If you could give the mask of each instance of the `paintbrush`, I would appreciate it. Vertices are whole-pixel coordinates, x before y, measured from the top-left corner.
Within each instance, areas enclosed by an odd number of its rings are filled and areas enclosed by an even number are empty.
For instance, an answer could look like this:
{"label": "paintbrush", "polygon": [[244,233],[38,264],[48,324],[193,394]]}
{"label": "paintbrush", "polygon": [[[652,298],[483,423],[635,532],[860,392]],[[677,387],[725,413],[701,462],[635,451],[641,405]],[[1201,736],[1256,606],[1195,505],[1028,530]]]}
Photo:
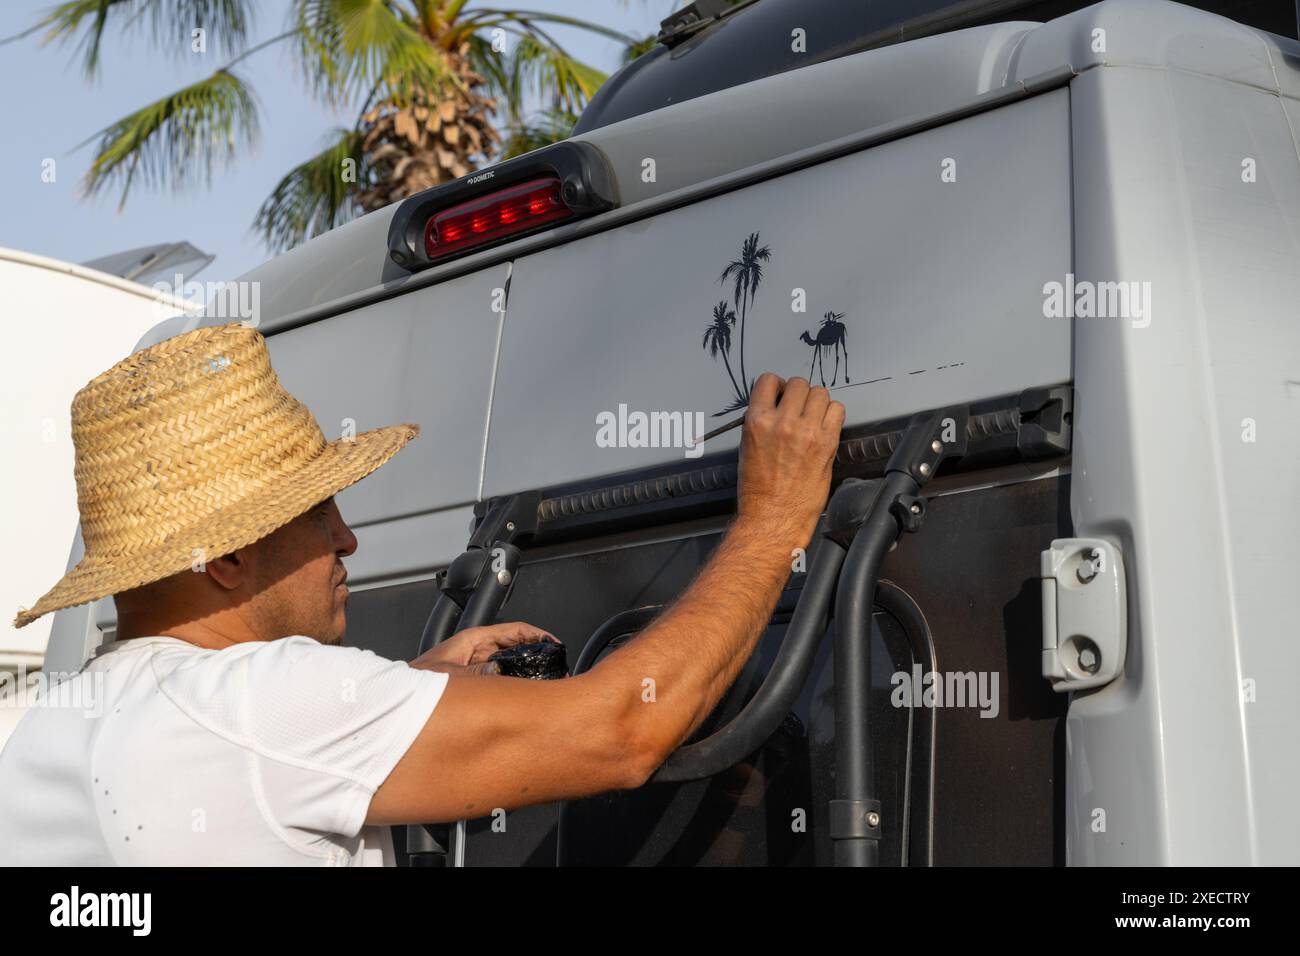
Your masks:
{"label": "paintbrush", "polygon": [[743,424],[746,416],[742,415],[734,420],[708,432],[696,442],[700,444],[727,432]]}
{"label": "paintbrush", "polygon": [[[745,420],[745,414],[735,419],[708,432],[695,443],[700,444],[727,432],[743,424]],[[784,386],[782,386],[777,395],[776,403],[779,404],[780,399],[783,394]]]}

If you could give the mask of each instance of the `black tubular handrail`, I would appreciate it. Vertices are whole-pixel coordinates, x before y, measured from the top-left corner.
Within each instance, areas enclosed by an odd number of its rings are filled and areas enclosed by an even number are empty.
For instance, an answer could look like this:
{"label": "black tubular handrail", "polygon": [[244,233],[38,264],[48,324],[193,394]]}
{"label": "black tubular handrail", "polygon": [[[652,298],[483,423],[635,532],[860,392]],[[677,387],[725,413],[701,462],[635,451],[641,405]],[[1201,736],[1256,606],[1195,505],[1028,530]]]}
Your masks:
{"label": "black tubular handrail", "polygon": [[814,557],[778,654],[758,691],[728,724],[703,740],[678,748],[650,778],[654,783],[672,783],[696,780],[714,775],[734,765],[760,748],[775,732],[794,705],[815,661],[818,646],[826,630],[831,602],[845,554],[844,548],[832,539],[823,538]]}
{"label": "black tubular handrail", "polygon": [[571,676],[576,676],[590,669],[603,650],[618,638],[641,630],[654,620],[663,609],[665,605],[647,605],[618,613],[603,623],[592,635],[585,644],[573,669]]}
{"label": "black tubular handrail", "polygon": [[[922,733],[926,739],[925,758],[924,859],[922,865],[933,866],[935,750],[937,737],[936,708],[908,707],[907,749],[903,778],[903,795],[901,811],[901,843],[900,866],[910,866],[912,801],[911,796],[913,769],[914,716],[919,708],[925,725]],[[872,611],[878,610],[892,617],[901,627],[909,642],[913,663],[920,663],[924,672],[936,672],[939,667],[932,633],[924,614],[911,595],[892,581],[882,578],[877,582]]]}
{"label": "black tubular handrail", "polygon": [[463,609],[449,595],[441,593],[427,620],[417,648],[417,657],[424,654],[447,639],[455,630]]}
{"label": "black tubular handrail", "polygon": [[882,810],[875,784],[875,767],[869,715],[871,612],[883,557],[903,533],[918,531],[925,517],[925,502],[917,495],[947,457],[965,455],[967,443],[968,408],[956,406],[914,416],[888,462],[878,495],[850,548],[836,593],[834,664],[835,688],[835,746],[836,764],[834,798],[830,801],[829,828],[836,866],[876,866],[879,861],[879,843],[882,831]]}
{"label": "black tubular handrail", "polygon": [[[833,660],[835,699],[835,744],[836,762],[835,795],[831,815],[831,835],[835,843],[835,865],[878,866],[881,807],[876,799],[874,749],[869,720],[871,610],[881,563],[900,532],[895,517],[887,508],[876,508],[854,539],[842,571],[835,597],[835,638]],[[914,493],[918,485],[907,475],[889,474],[885,480],[881,501],[892,501],[897,495]],[[859,794],[867,805],[862,807],[848,806]]]}
{"label": "black tubular handrail", "polygon": [[[417,650],[417,658],[459,631],[490,624],[499,613],[513,586],[523,552],[511,541],[535,532],[538,494],[526,494],[500,500],[485,514],[472,535],[465,552],[457,556],[439,580],[439,596],[426,622]],[[409,824],[406,829],[408,854],[412,866],[445,866],[447,840],[440,827],[435,835],[426,825]],[[463,855],[463,822],[456,825],[456,866]]]}

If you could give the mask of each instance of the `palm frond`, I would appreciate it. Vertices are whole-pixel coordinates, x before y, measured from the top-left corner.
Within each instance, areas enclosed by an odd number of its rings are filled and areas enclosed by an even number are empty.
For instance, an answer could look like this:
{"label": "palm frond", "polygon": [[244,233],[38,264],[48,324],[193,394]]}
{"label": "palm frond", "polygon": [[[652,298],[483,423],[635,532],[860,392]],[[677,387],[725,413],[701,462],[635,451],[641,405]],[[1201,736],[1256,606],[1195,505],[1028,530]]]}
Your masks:
{"label": "palm frond", "polygon": [[547,77],[554,83],[554,101],[559,107],[577,111],[591,99],[608,78],[607,74],[576,59],[559,48],[546,48]]}
{"label": "palm frond", "polygon": [[44,29],[43,43],[59,42],[67,44],[77,38],[77,46],[83,61],[82,68],[87,77],[93,75],[98,69],[102,38],[112,7],[135,7],[135,0],[70,0],[52,7],[37,24],[38,28]]}
{"label": "palm frond", "polygon": [[530,122],[518,118],[507,125],[506,140],[499,159],[503,160],[515,157],[569,138],[578,118],[576,114],[562,109],[553,109],[544,112]]}
{"label": "palm frond", "polygon": [[526,27],[544,23],[574,27],[616,40],[625,45],[638,42],[638,38],[614,29],[583,19],[557,14],[526,10],[508,10],[489,8],[477,8],[465,12],[460,22],[472,25],[474,29],[511,23]]}
{"label": "palm frond", "polygon": [[508,57],[493,48],[491,39],[481,34],[471,33],[464,38],[468,48],[469,62],[473,70],[484,78],[484,84],[496,100],[498,114],[503,114],[507,125],[518,125],[522,123],[525,84],[520,58],[512,53]]}
{"label": "palm frond", "polygon": [[625,65],[654,50],[658,44],[657,35],[651,34],[642,39],[626,45],[622,53],[621,62]]}
{"label": "palm frond", "polygon": [[606,74],[577,60],[543,34],[525,33],[518,42],[511,56],[511,73],[522,93],[524,89],[532,88],[539,96],[550,95],[553,108],[570,112],[578,112],[608,78]]}
{"label": "palm frond", "polygon": [[729,354],[731,341],[729,327],[724,324],[716,324],[706,327],[702,345],[709,350],[710,356],[716,360],[720,352]]}
{"label": "palm frond", "polygon": [[745,263],[740,260],[734,260],[725,267],[720,276],[719,282],[724,285],[729,277],[734,277],[734,290],[733,301],[739,306],[743,290],[747,287],[747,272]]}
{"label": "palm frond", "polygon": [[475,71],[484,77],[486,84],[498,95],[506,93],[511,83],[511,69],[514,58],[502,56],[498,51],[493,49],[491,40],[479,34],[472,34],[465,39],[469,46],[469,62]]}
{"label": "palm frond", "polygon": [[[749,402],[748,397],[739,397],[728,403],[724,408],[717,412],[713,413],[712,417],[720,417],[727,414],[748,406]],[[754,383],[751,380],[751,390]]]}
{"label": "palm frond", "polygon": [[297,34],[297,56],[304,79],[318,97],[325,98],[340,90],[341,80],[342,43],[338,21],[331,16],[332,0],[294,0],[291,19]]}
{"label": "palm frond", "polygon": [[120,210],[132,184],[138,180],[150,186],[169,185],[175,190],[198,182],[209,185],[214,165],[234,159],[240,139],[249,146],[258,138],[257,106],[251,91],[235,74],[221,69],[209,77],[173,93],[122,118],[97,134],[96,154],[84,182],[84,190],[92,196],[113,184],[121,184]]}
{"label": "palm frond", "polygon": [[169,48],[178,56],[185,56],[190,49],[191,30],[202,27],[217,45],[229,54],[245,46],[253,18],[251,0],[66,0],[48,11],[35,26],[45,32],[41,42],[77,42],[85,73],[92,77],[100,67],[102,39],[110,20],[121,20],[123,29],[138,27],[146,20],[150,23],[154,44],[164,50]]}
{"label": "palm frond", "polygon": [[[576,60],[559,47],[548,45],[549,38],[515,27],[501,27],[519,38],[508,58],[500,56],[483,35],[475,34],[469,39],[471,60],[497,99],[498,110],[504,113],[507,139],[501,158],[510,158],[570,137],[582,108],[606,78],[604,74]],[[530,91],[540,96],[551,93],[551,106],[536,117],[523,116],[523,106]]]}
{"label": "palm frond", "polygon": [[[278,253],[355,218],[361,211],[355,200],[357,187],[369,180],[364,161],[363,136],[360,130],[336,130],[335,138],[320,152],[295,168],[284,177],[258,210],[254,226],[271,250]],[[356,173],[350,182],[347,175],[349,171]]]}
{"label": "palm frond", "polygon": [[385,88],[385,98],[401,105],[410,104],[418,91],[429,92],[454,81],[441,52],[386,0],[295,0],[293,18],[299,35],[298,54],[307,80],[317,94],[329,98],[350,97],[381,83]]}

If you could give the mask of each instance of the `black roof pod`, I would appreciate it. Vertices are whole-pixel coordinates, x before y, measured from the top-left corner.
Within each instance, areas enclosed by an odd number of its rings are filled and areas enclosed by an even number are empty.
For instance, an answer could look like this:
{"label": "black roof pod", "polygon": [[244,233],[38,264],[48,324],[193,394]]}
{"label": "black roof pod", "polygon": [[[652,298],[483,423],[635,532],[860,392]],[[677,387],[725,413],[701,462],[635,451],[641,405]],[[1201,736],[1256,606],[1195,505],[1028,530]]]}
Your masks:
{"label": "black roof pod", "polygon": [[[1045,22],[1097,3],[1091,0],[806,0],[697,0],[661,22],[658,47],[619,70],[593,97],[574,128],[577,135],[680,102],[823,61],[926,36],[1007,21]],[[1184,3],[1283,36],[1298,37],[1296,0],[1180,0]]]}

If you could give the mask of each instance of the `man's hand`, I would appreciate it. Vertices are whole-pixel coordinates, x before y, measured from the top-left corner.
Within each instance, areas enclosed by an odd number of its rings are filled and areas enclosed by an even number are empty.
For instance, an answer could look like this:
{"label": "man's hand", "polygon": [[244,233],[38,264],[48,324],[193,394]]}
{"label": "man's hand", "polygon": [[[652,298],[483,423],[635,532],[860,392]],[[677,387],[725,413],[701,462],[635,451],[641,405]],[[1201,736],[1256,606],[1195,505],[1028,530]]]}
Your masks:
{"label": "man's hand", "polygon": [[511,622],[462,630],[410,663],[412,667],[453,673],[496,674],[498,669],[496,662],[489,661],[489,657],[498,650],[523,643],[534,643],[545,640],[558,644],[562,643],[548,632],[524,622]]}
{"label": "man's hand", "polygon": [[796,547],[807,546],[827,499],[834,459],[846,411],[842,403],[830,400],[826,387],[811,388],[805,379],[794,377],[785,382],[773,373],[765,373],[755,383],[743,426],[737,508],[739,519],[754,518],[788,532]]}

